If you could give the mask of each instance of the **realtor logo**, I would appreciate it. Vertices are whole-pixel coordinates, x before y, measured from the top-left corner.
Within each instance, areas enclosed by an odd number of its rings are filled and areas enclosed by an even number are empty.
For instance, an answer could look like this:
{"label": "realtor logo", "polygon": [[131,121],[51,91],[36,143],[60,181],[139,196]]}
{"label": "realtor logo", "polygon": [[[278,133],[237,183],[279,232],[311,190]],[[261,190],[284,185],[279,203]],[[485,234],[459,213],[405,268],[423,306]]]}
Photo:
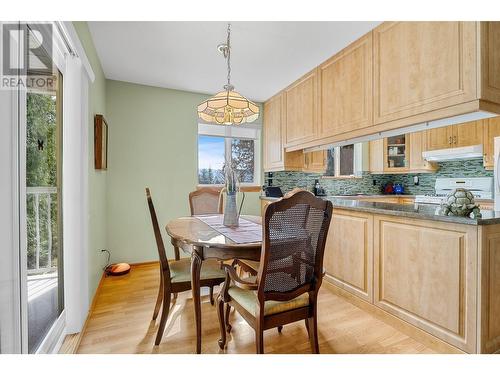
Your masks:
{"label": "realtor logo", "polygon": [[52,36],[53,26],[51,23],[4,23],[2,26],[2,45],[0,88],[5,89],[14,89],[22,86],[26,88],[49,88],[53,85],[54,73],[52,55],[52,46],[53,40]]}

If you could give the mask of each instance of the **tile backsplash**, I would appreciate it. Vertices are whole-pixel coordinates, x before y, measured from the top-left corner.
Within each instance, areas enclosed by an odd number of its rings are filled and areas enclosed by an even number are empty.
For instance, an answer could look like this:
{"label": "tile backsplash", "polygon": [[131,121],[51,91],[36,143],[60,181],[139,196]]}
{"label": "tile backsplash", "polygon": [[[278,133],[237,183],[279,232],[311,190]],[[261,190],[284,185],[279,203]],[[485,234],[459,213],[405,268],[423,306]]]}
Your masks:
{"label": "tile backsplash", "polygon": [[[483,161],[481,157],[477,159],[462,160],[438,163],[440,169],[435,173],[413,174],[378,175],[367,172],[363,172],[362,177],[354,179],[332,179],[326,178],[322,179],[322,174],[289,171],[273,172],[272,185],[282,187],[284,194],[296,187],[312,190],[315,179],[320,179],[320,184],[325,188],[327,195],[350,194],[355,194],[359,193],[368,194],[380,194],[383,186],[389,182],[402,184],[405,190],[405,194],[433,194],[435,180],[439,177],[452,177],[456,178],[467,177],[493,177],[493,171],[485,170],[483,166]],[[419,177],[419,185],[414,185],[413,180],[414,175]],[[265,184],[268,184],[269,173],[265,173]]]}

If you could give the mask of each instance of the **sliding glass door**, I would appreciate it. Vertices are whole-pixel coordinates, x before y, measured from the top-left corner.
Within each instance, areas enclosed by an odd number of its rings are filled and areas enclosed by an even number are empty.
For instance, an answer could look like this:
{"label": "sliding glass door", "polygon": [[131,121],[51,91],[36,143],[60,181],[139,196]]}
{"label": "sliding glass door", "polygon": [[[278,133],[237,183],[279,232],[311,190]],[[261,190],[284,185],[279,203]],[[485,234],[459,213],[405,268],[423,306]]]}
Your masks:
{"label": "sliding glass door", "polygon": [[32,51],[28,57],[30,59],[25,100],[25,121],[26,131],[25,135],[26,165],[25,181],[26,191],[25,201],[26,211],[26,262],[25,266],[26,284],[26,308],[28,352],[35,353],[64,309],[63,275],[62,200],[62,76],[53,63],[51,54],[38,44],[37,35],[28,27],[26,43],[36,47],[27,51]]}

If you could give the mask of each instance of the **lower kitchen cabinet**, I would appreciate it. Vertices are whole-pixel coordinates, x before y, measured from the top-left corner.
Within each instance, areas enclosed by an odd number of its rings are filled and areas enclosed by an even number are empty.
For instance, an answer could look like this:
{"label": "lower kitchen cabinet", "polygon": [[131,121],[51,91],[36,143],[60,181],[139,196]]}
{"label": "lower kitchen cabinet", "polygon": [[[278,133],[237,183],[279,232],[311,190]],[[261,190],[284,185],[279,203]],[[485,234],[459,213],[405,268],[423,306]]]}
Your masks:
{"label": "lower kitchen cabinet", "polygon": [[477,276],[477,228],[472,226],[444,224],[435,222],[379,216],[374,216],[374,288],[376,292],[374,298],[375,305],[406,321],[467,352],[476,352],[476,298]]}
{"label": "lower kitchen cabinet", "polygon": [[328,280],[340,288],[344,289],[367,301],[372,302],[373,298],[373,276],[372,272],[373,252],[372,241],[373,221],[371,216],[366,214],[346,211],[338,212],[334,210],[327,239],[324,258],[324,267],[326,271]]}
{"label": "lower kitchen cabinet", "polygon": [[500,255],[500,224],[482,225],[472,225],[362,212],[334,207],[325,249],[324,266],[326,272],[325,281],[350,294],[351,298],[363,300],[361,306],[370,306],[368,310],[379,309],[381,314],[389,314],[408,323],[408,329],[414,329],[417,336],[426,331],[432,341],[439,340],[468,353],[492,353],[500,350]]}

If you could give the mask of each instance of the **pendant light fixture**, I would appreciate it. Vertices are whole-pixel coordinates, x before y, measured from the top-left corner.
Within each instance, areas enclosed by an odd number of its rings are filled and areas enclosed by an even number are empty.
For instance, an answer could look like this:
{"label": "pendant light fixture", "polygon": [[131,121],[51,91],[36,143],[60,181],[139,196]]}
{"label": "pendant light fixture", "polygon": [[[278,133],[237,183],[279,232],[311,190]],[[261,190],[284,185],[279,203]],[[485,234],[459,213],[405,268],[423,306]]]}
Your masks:
{"label": "pendant light fixture", "polygon": [[205,101],[198,106],[198,114],[199,118],[209,123],[214,123],[219,124],[230,125],[246,123],[255,121],[259,116],[259,107],[254,103],[243,96],[234,90],[234,86],[230,83],[231,73],[230,59],[231,51],[230,38],[231,28],[231,24],[228,22],[227,35],[227,43],[219,44],[218,49],[223,55],[227,62],[227,83],[224,87],[224,91],[218,93]]}

